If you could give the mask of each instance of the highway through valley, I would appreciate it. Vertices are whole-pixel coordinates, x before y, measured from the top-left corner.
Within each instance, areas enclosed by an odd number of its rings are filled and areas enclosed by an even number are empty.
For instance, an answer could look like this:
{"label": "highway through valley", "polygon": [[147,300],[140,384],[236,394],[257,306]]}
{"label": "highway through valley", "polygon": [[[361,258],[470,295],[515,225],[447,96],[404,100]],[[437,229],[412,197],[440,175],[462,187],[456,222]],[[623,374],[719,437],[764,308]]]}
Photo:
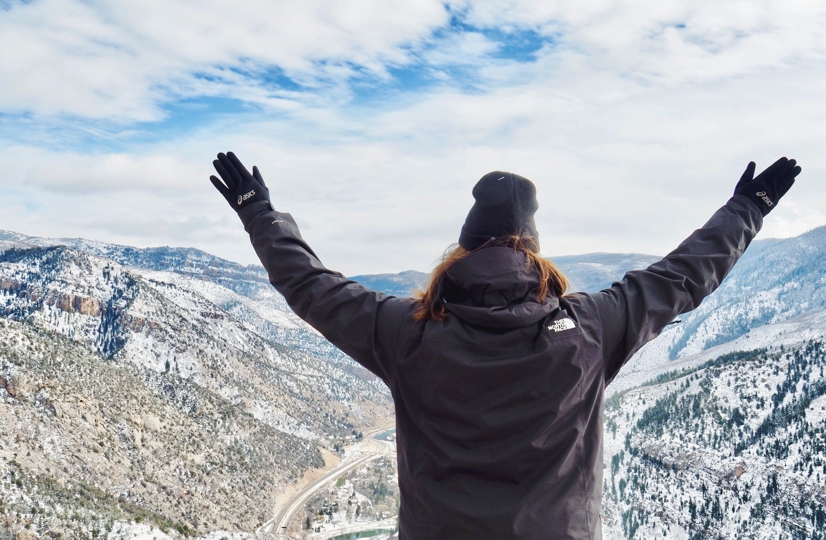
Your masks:
{"label": "highway through valley", "polygon": [[275,516],[266,522],[257,532],[274,534],[278,538],[289,538],[287,534],[288,526],[297,513],[303,508],[307,501],[314,497],[318,492],[343,475],[369,462],[379,458],[392,456],[395,452],[395,443],[384,439],[391,428],[384,427],[365,433],[364,440],[347,448],[345,453],[346,458],[334,468],[302,489],[290,499],[276,512]]}

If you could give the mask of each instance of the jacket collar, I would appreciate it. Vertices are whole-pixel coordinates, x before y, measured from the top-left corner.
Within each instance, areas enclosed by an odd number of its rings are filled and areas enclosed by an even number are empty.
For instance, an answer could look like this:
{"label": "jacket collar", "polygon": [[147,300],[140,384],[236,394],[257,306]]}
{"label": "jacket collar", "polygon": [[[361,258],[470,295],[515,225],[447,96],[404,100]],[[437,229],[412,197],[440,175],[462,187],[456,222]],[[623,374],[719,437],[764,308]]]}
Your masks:
{"label": "jacket collar", "polygon": [[539,278],[535,271],[527,271],[524,253],[505,247],[491,247],[476,251],[455,264],[448,270],[447,275],[453,286],[444,301],[449,312],[472,324],[496,327],[517,327],[533,323],[545,318],[559,306],[558,298],[549,296],[541,303],[536,302],[536,292],[539,286]]}

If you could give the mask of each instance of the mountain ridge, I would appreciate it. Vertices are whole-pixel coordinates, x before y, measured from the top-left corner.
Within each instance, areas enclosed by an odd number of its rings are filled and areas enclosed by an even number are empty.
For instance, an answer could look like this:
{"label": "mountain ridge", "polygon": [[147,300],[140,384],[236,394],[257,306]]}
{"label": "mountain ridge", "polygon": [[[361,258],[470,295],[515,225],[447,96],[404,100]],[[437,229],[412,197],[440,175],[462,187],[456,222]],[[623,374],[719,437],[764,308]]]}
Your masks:
{"label": "mountain ridge", "polygon": [[[0,231],[0,386],[0,412],[15,431],[14,440],[0,443],[0,491],[11,506],[0,505],[0,516],[22,516],[44,533],[49,527],[86,534],[141,517],[174,534],[222,529],[251,530],[263,518],[260,508],[272,499],[254,494],[254,489],[276,489],[319,462],[319,448],[333,448],[364,427],[391,418],[393,405],[386,387],[296,316],[268,282],[264,268],[235,264],[192,248],[132,248],[78,239],[61,242]],[[771,441],[803,432],[817,445],[826,429],[826,415],[816,411],[825,397],[808,391],[823,380],[823,353],[811,348],[826,336],[826,226],[794,238],[756,240],[714,294],[638,352],[607,388],[605,539],[642,537],[657,534],[678,538],[721,538],[728,534],[751,534],[764,539],[794,532],[783,519],[815,532],[825,515],[823,497],[794,494],[812,487],[799,468],[826,464],[826,449],[816,445],[809,459],[797,451],[787,465],[792,472],[776,471],[764,444],[742,446],[768,420],[785,425]],[[199,464],[201,453],[188,450],[188,445],[211,449],[215,471],[232,466],[226,457],[234,449],[207,441],[220,433],[215,415],[192,424],[181,415],[199,402],[212,403],[210,411],[225,411],[249,432],[261,432],[293,449],[272,461],[247,449],[243,453],[264,468],[269,484],[254,483],[236,499],[218,496],[219,488]],[[116,380],[140,380],[136,393],[160,398],[145,412],[137,405],[115,407],[98,398],[90,412],[84,408],[91,401],[71,388],[86,388],[88,381],[67,377],[68,386],[55,379],[55,368],[76,369],[51,353],[61,347],[60,342],[89,351],[72,355],[82,369],[120,369],[133,375],[95,375],[101,387],[84,390],[110,396]],[[577,288],[593,292],[660,258],[651,255],[594,253],[552,258]],[[686,418],[683,404],[692,401],[708,415],[738,425],[743,456],[731,456],[721,443],[720,429],[703,416],[695,426],[717,435],[699,439],[688,429],[664,429],[657,417]],[[410,272],[355,276],[362,285],[404,296],[426,283],[426,273]],[[218,503],[215,523],[198,521],[194,508],[165,495],[153,502],[146,498],[164,485],[175,486],[177,497],[184,497],[187,477],[203,490],[191,500]],[[55,513],[66,491],[47,487],[58,481],[109,503],[76,508],[80,522]],[[44,440],[84,459],[94,482],[82,485],[59,472],[63,457],[45,452]],[[138,442],[157,454],[160,433],[151,428],[168,421],[191,434],[189,443],[173,437],[159,461],[141,453]],[[107,499],[107,476],[142,479],[146,485]],[[767,385],[756,399],[738,379],[737,369],[755,368],[750,386]],[[769,490],[784,494],[810,509],[793,510],[776,498],[757,496]],[[780,394],[781,372],[794,364],[796,382]],[[762,522],[755,506],[788,518]],[[740,386],[736,397],[715,382],[714,376]],[[688,490],[682,499],[665,489],[673,483]],[[229,508],[234,504],[244,509],[243,519],[233,521]],[[184,475],[163,466],[163,461],[186,465]],[[749,499],[731,497],[729,491],[748,487]],[[150,481],[144,461],[163,472]],[[670,480],[662,490],[651,486],[662,475]],[[33,488],[52,494],[35,501]],[[105,461],[85,457],[103,453]],[[770,532],[761,536],[759,522]],[[83,436],[71,439],[71,428]],[[41,510],[30,512],[30,500]]]}
{"label": "mountain ridge", "polygon": [[[390,406],[384,388],[373,385],[374,377],[354,377],[353,370],[343,371],[308,353],[278,345],[278,341],[263,338],[236,317],[211,300],[208,293],[223,294],[236,304],[236,312],[244,314],[243,300],[220,288],[204,289],[201,279],[192,283],[185,275],[150,271],[142,273],[106,259],[64,246],[50,246],[24,249],[8,249],[0,254],[0,312],[5,317],[32,322],[38,326],[92,345],[107,358],[125,360],[159,372],[172,371],[211,389],[231,401],[244,402],[277,427],[291,425],[308,436],[323,425],[325,429],[349,431],[356,426],[342,419],[320,418],[303,413],[305,396],[312,401],[341,392],[335,388],[342,385],[357,385],[356,395],[378,400],[382,409]],[[374,415],[367,401],[361,405],[341,395],[324,407],[338,407],[337,403],[350,401],[351,413]],[[338,378],[331,386],[323,383],[332,373]],[[303,373],[315,375],[306,377],[299,383],[294,377]],[[338,414],[349,416],[349,412],[340,409]],[[280,388],[293,388],[285,394]],[[292,325],[288,319],[281,324]]]}

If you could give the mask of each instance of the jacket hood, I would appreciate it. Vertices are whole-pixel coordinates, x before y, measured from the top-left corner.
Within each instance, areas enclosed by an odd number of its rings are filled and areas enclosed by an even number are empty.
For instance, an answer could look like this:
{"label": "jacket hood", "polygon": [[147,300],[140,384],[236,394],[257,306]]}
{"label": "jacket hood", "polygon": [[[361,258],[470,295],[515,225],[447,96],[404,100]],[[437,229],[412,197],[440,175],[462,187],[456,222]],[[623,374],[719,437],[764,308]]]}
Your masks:
{"label": "jacket hood", "polygon": [[444,300],[446,309],[461,319],[473,324],[494,327],[510,328],[522,326],[542,320],[560,306],[558,297],[549,296],[541,303],[535,301],[540,282],[538,274],[526,268],[525,253],[507,247],[491,247],[476,251],[455,264],[446,272],[454,288]]}

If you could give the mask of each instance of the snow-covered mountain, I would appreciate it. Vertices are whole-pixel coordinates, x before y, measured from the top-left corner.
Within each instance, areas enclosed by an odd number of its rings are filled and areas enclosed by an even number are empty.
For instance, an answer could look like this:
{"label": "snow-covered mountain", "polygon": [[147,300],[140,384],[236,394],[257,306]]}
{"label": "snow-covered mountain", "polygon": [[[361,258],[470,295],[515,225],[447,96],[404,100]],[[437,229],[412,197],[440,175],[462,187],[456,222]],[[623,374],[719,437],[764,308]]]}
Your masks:
{"label": "snow-covered mountain", "polygon": [[717,291],[700,306],[640,351],[607,389],[604,460],[604,537],[611,540],[637,538],[700,539],[755,538],[826,539],[826,339],[826,228],[818,228],[794,239],[756,241]]}
{"label": "snow-covered mountain", "polygon": [[665,373],[644,386],[614,394],[605,407],[604,537],[608,540],[632,538],[715,539],[742,538],[774,540],[780,538],[822,540],[826,535],[826,349],[822,340],[809,340],[796,346],[731,353],[692,368]]}
{"label": "snow-covered mountain", "polygon": [[[143,295],[138,302],[116,296],[133,294],[135,286],[125,287],[114,284],[118,280],[139,280],[146,291],[152,290],[169,303],[171,310],[191,309],[195,328],[212,328],[220,334],[233,335],[228,326],[237,325],[253,335],[252,342],[284,346],[331,364],[340,370],[369,381],[373,378],[292,313],[283,298],[268,283],[266,273],[260,265],[243,266],[192,248],[135,248],[77,239],[47,239],[0,231],[0,249],[7,249],[6,258],[13,257],[8,249],[42,248],[64,246],[79,257],[91,257],[102,265],[95,273],[100,294],[74,294],[70,281],[81,274],[76,273],[58,286],[53,280],[47,289],[77,296],[61,299],[56,296],[45,298],[47,309],[40,313],[37,300],[33,304],[23,299],[28,293],[19,289],[24,280],[11,277],[9,263],[0,264],[0,289],[5,290],[7,316],[26,317],[26,308],[37,312],[35,319],[51,314],[53,327],[70,336],[84,335],[109,357],[124,348],[121,354],[137,360],[147,340],[123,328],[143,324],[138,308],[150,300]],[[702,352],[729,343],[751,342],[770,332],[767,323],[793,333],[806,331],[816,337],[821,331],[808,332],[806,321],[817,321],[826,304],[826,226],[792,239],[755,240],[720,288],[694,311],[682,317],[681,323],[668,327],[661,337],[642,349],[623,370],[613,386],[624,387],[679,360],[697,359]],[[643,268],[660,258],[652,255],[596,253],[552,258],[572,282],[572,290],[593,292],[609,286],[629,270]],[[156,342],[141,362],[154,363],[156,369],[169,367],[202,380],[189,349],[199,350],[197,341],[179,344],[180,354]],[[408,271],[397,274],[366,275],[353,277],[366,286],[401,297],[427,285],[427,273]],[[94,307],[101,313],[116,313],[119,303],[130,302],[130,310],[119,317],[117,326],[88,317],[74,317],[75,325],[65,326],[67,302],[83,302],[85,297],[114,303],[105,309]],[[103,268],[108,265],[112,268],[104,278]],[[213,318],[220,313],[226,314],[226,320]],[[63,313],[63,320],[54,316],[56,310]],[[29,272],[32,276],[38,272],[35,265]]]}
{"label": "snow-covered mountain", "polygon": [[786,320],[805,313],[824,309],[826,305],[826,227],[822,227],[791,239],[758,241],[751,246],[719,289],[696,310],[684,319],[679,336],[669,350],[670,358],[679,358],[741,336],[757,327]]}
{"label": "snow-covered mountain", "polygon": [[[329,360],[348,370],[353,370],[353,362],[348,362],[343,355],[291,311],[283,298],[270,286],[266,272],[261,265],[243,265],[217,257],[193,248],[135,248],[80,239],[61,238],[57,239],[34,237],[8,231],[0,231],[0,249],[65,246],[77,251],[103,258],[138,271],[152,271],[193,278],[189,283],[211,283],[220,287],[211,287],[211,300],[238,320],[250,327],[261,337]],[[356,372],[363,376],[367,374],[358,368]]]}
{"label": "snow-covered mountain", "polygon": [[818,338],[826,334],[826,228],[821,227],[794,238],[758,240],[753,243],[715,293],[705,299],[697,309],[680,317],[681,323],[670,326],[654,341],[645,346],[622,371],[617,381],[641,371],[665,369],[670,363],[704,357],[704,351],[723,351],[770,346],[774,343],[792,343],[801,341],[804,334],[808,338]]}
{"label": "snow-covered mountain", "polygon": [[[244,524],[257,522],[256,506],[270,500],[254,496],[261,483],[243,479],[254,469],[236,469],[249,489],[238,499],[226,498],[190,461],[213,455],[212,471],[229,471],[234,440],[243,446],[246,463],[257,463],[266,484],[288,481],[319,460],[317,443],[390,418],[392,404],[385,387],[294,315],[257,265],[244,266],[189,248],[134,248],[75,239],[45,239],[0,231],[0,317],[10,319],[0,331],[0,411],[15,433],[14,445],[4,440],[0,453],[0,493],[14,497],[15,512],[33,502],[47,512],[61,504],[59,489],[49,503],[37,500],[45,482],[73,484],[65,475],[92,475],[82,490],[107,490],[107,476],[143,483],[119,493],[130,512],[89,511],[85,527],[146,514],[158,525],[166,520],[197,531],[249,527],[229,518],[233,504],[245,508]],[[606,538],[818,538],[826,523],[826,422],[823,342],[826,332],[826,226],[792,239],[755,241],[717,292],[643,348],[607,389],[606,421],[604,530]],[[593,292],[660,258],[648,255],[601,253],[552,258],[579,291]],[[194,477],[203,492],[192,492],[192,501],[217,501],[217,525],[192,518],[193,507],[175,505],[173,496],[152,507],[150,491]],[[397,274],[355,276],[365,286],[404,296],[426,285],[427,274],[410,271]],[[186,430],[189,442],[178,440],[173,451],[150,458],[143,444],[162,436],[146,426],[145,414]],[[252,450],[254,433],[265,433],[290,449],[269,462]],[[130,405],[110,405],[116,380],[139,381]],[[76,470],[55,456],[77,454],[87,468]],[[72,364],[85,365],[85,378],[59,375]],[[207,416],[193,415],[192,401],[213,404]],[[95,424],[90,434],[67,439],[70,431],[88,427],[76,418]],[[247,426],[230,436],[222,431],[231,409],[234,426]],[[100,440],[108,462],[89,458]],[[148,482],[144,464],[148,463],[157,483]],[[92,401],[100,414],[84,411]],[[75,346],[86,349],[61,355]],[[164,461],[179,464],[164,470]]]}
{"label": "snow-covered mountain", "polygon": [[[276,498],[310,468],[322,465],[319,446],[332,448],[363,429],[392,420],[392,403],[385,385],[336,350],[289,310],[258,269],[237,266],[194,250],[141,250],[82,241],[57,241],[6,234],[0,240],[0,398],[0,537],[7,519],[18,528],[31,521],[40,535],[50,531],[72,538],[89,537],[113,527],[113,521],[148,522],[163,529],[187,533],[221,530],[251,531],[270,517]],[[86,494],[76,501],[72,492]]]}
{"label": "snow-covered mountain", "polygon": [[385,387],[372,376],[343,359],[331,363],[330,344],[283,306],[283,301],[266,283],[259,285],[264,291],[258,301],[216,283],[225,278],[205,279],[195,272],[160,271],[123,265],[103,257],[62,245],[45,247],[9,248],[0,254],[0,314],[93,346],[104,356],[193,381],[249,411],[257,419],[283,431],[307,437],[347,433],[356,428],[374,423],[391,415],[391,404]]}

